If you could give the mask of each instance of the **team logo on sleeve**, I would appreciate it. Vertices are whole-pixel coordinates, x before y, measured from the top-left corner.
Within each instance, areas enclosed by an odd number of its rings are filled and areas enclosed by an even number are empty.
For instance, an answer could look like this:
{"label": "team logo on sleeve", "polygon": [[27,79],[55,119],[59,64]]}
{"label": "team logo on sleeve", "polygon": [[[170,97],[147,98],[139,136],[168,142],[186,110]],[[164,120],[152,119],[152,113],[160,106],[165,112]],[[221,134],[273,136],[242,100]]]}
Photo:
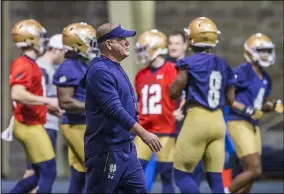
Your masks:
{"label": "team logo on sleeve", "polygon": [[63,83],[67,81],[67,77],[66,76],[62,76],[60,77],[59,78],[59,83]]}
{"label": "team logo on sleeve", "polygon": [[267,80],[264,79],[263,82],[263,84],[267,85],[266,84],[268,83]]}
{"label": "team logo on sleeve", "polygon": [[16,75],[16,80],[18,80],[22,78],[22,73],[20,73]]}

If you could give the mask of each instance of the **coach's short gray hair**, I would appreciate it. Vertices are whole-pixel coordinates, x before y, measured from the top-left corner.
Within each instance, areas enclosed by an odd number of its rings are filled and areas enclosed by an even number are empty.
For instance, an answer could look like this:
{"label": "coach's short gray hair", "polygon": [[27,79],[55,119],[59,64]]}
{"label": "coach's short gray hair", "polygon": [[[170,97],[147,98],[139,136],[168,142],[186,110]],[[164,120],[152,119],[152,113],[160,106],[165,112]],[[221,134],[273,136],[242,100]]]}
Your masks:
{"label": "coach's short gray hair", "polygon": [[[110,23],[106,23],[104,24],[103,24],[100,26],[99,27],[97,30],[97,39],[98,39],[106,34],[110,32],[114,29],[120,25],[118,24]],[[99,49],[102,51],[103,50],[105,46],[105,42],[103,42],[99,44]]]}

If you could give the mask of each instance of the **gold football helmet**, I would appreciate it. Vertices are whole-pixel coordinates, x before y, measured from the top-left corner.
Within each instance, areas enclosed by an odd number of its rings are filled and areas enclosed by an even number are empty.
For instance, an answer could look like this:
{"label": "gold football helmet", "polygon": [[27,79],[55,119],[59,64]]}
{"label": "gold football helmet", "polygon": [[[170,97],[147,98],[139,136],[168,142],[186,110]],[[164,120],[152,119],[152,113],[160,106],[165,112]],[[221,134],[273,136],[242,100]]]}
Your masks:
{"label": "gold football helmet", "polygon": [[163,54],[167,54],[167,36],[163,33],[155,29],[152,29],[141,34],[138,38],[136,44],[136,53],[138,62],[143,64],[147,64],[151,61],[158,57],[158,56]]}
{"label": "gold football helmet", "polygon": [[198,17],[191,22],[188,27],[184,29],[185,32],[188,36],[189,44],[190,46],[201,47],[216,47],[216,46],[219,41],[218,37],[221,33],[217,28],[216,24],[210,19],[205,17]]}
{"label": "gold football helmet", "polygon": [[14,25],[11,32],[14,44],[17,48],[31,47],[35,49],[40,53],[44,53],[44,46],[45,40],[44,36],[45,36],[47,31],[46,30],[39,22],[33,19],[27,19],[19,22]]}
{"label": "gold football helmet", "polygon": [[62,33],[63,37],[63,45],[66,50],[68,50],[76,52],[83,57],[88,59],[91,60],[95,57],[99,55],[99,51],[96,36],[96,31],[93,27],[86,23],[82,22],[77,22],[79,23],[73,23],[64,28]]}
{"label": "gold football helmet", "polygon": [[275,53],[275,46],[269,37],[261,33],[256,33],[251,36],[245,41],[244,46],[244,55],[245,59],[249,62],[257,62],[260,66],[265,67],[267,67],[274,64],[276,56]]}

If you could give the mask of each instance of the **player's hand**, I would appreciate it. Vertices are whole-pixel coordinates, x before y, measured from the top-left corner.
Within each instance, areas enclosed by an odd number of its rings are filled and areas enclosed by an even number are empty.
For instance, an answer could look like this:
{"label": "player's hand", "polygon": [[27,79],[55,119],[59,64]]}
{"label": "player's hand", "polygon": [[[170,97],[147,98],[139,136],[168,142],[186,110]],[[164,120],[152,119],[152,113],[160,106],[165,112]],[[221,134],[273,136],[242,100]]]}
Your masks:
{"label": "player's hand", "polygon": [[253,115],[251,117],[256,120],[261,119],[263,117],[264,113],[263,111],[259,110],[255,110]]}
{"label": "player's hand", "polygon": [[58,117],[62,116],[64,112],[64,110],[63,110],[59,108],[60,109],[56,109],[49,107],[48,106],[48,111],[49,113]]}
{"label": "player's hand", "polygon": [[180,121],[184,119],[184,115],[181,109],[176,109],[173,113],[174,118],[178,121]]}
{"label": "player's hand", "polygon": [[63,112],[63,111],[59,106],[58,99],[54,98],[49,98],[46,105],[47,105],[48,111],[52,114],[56,115],[57,116],[62,116]]}
{"label": "player's hand", "polygon": [[251,107],[246,107],[243,112],[252,118],[256,120],[260,119],[261,117],[262,119],[263,113],[264,115],[263,111],[256,109],[255,109]]}
{"label": "player's hand", "polygon": [[275,106],[274,111],[278,113],[283,114],[283,105],[281,101],[282,100],[278,100],[275,102]]}
{"label": "player's hand", "polygon": [[145,130],[145,134],[144,132],[140,137],[144,143],[148,145],[151,150],[151,151],[155,152],[159,152],[162,147],[161,143],[160,143],[159,139],[156,135]]}

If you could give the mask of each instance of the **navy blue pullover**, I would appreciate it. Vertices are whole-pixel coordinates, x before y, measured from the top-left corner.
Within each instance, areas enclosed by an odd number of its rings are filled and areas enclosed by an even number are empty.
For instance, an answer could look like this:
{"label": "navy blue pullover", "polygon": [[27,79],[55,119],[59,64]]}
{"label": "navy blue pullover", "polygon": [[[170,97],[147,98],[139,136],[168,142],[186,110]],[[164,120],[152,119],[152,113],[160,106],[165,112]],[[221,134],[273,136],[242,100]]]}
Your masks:
{"label": "navy blue pullover", "polygon": [[87,72],[81,83],[84,88],[86,88],[86,99],[85,103],[86,115],[86,123],[87,127],[84,138],[85,146],[85,158],[87,159],[92,156],[102,152],[117,151],[129,146],[135,135],[129,131],[137,121],[137,104],[135,94],[132,86],[126,74],[120,64],[112,61],[104,56],[101,57],[97,57],[93,59]]}

